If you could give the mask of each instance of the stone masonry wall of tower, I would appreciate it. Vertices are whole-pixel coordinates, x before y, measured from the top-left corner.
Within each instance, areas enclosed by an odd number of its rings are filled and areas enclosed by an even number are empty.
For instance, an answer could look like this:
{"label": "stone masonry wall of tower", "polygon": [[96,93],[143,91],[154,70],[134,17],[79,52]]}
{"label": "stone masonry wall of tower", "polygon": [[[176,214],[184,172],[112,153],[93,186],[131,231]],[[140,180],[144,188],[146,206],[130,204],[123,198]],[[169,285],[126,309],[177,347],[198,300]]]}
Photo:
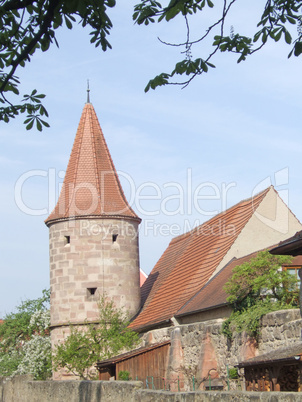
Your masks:
{"label": "stone masonry wall of tower", "polygon": [[83,220],[56,223],[50,227],[50,272],[51,294],[51,325],[54,326],[70,322],[75,323],[98,319],[98,308],[97,303],[100,297],[106,294],[120,308],[125,307],[132,317],[138,310],[140,301],[137,223],[111,219],[97,220]]}

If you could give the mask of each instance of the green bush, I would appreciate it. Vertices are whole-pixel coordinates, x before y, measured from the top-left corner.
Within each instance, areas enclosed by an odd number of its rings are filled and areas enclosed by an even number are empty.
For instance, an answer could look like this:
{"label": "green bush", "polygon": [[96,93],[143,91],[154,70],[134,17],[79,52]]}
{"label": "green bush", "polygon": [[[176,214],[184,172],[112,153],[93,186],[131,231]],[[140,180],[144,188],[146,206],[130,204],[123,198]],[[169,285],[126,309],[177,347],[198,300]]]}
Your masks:
{"label": "green bush", "polygon": [[53,356],[53,367],[57,370],[65,368],[76,376],[88,380],[94,379],[94,372],[89,369],[98,361],[105,360],[117,355],[122,351],[132,349],[138,342],[138,335],[128,327],[128,321],[126,312],[122,309],[115,307],[114,302],[103,296],[99,302],[99,318],[98,323],[91,323],[87,322],[85,331],[74,326],[70,326],[70,335],[61,343],[57,344]]}
{"label": "green bush", "polygon": [[122,381],[127,381],[131,380],[130,373],[127,371],[120,371],[118,374],[118,379]]}
{"label": "green bush", "polygon": [[229,368],[229,378],[232,379],[237,379],[239,378],[238,373],[238,372],[237,368],[233,367]]}
{"label": "green bush", "polygon": [[231,340],[234,332],[239,333],[245,332],[256,339],[258,338],[261,322],[261,318],[266,314],[273,311],[297,307],[298,302],[297,281],[294,277],[287,272],[279,268],[283,265],[291,263],[293,257],[285,256],[273,256],[267,251],[260,251],[257,256],[249,261],[237,266],[233,269],[232,276],[229,281],[225,284],[224,289],[228,295],[227,300],[232,306],[233,311],[228,319],[223,322],[222,333]]}

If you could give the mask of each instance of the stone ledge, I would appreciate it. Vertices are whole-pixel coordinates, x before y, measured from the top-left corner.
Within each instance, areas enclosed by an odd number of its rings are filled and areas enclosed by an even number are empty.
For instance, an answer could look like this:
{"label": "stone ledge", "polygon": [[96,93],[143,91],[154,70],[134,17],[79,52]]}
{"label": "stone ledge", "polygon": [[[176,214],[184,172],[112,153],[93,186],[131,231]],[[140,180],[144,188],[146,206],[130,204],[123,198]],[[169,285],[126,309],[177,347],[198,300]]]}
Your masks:
{"label": "stone ledge", "polygon": [[285,392],[264,392],[216,391],[178,392],[162,391],[158,391],[143,389],[143,383],[139,381],[32,381],[30,376],[19,376],[12,379],[6,378],[0,378],[0,394],[2,397],[1,401],[10,402],[39,402],[44,401],[51,402],[72,401],[107,402],[151,402],[155,401],[176,402],[214,402],[221,401],[244,402],[249,401],[258,402],[290,402],[301,401],[301,393]]}

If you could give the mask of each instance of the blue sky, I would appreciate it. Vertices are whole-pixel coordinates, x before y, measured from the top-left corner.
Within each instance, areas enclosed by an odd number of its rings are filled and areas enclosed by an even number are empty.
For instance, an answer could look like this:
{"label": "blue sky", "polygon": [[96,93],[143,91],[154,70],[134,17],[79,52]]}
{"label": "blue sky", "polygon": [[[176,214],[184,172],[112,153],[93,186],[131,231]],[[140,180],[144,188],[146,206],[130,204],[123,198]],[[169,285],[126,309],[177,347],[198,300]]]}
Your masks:
{"label": "blue sky", "polygon": [[[0,126],[0,177],[1,189],[0,210],[1,218],[0,241],[1,264],[0,271],[0,317],[14,308],[22,299],[39,297],[42,289],[49,287],[48,230],[44,222],[58,194],[86,97],[86,82],[90,80],[91,98],[116,167],[121,173],[121,180],[127,197],[134,200],[134,207],[143,220],[140,237],[141,266],[148,274],[173,237],[210,218],[216,213],[261,190],[271,183],[287,198],[289,206],[298,218],[302,221],[301,160],[301,58],[286,59],[290,48],[281,44],[272,44],[239,66],[234,55],[219,55],[215,62],[217,68],[198,78],[185,90],[171,85],[145,94],[143,90],[149,79],[161,71],[169,71],[179,58],[179,49],[165,47],[158,42],[157,35],[167,41],[185,38],[185,28],[182,20],[147,27],[134,25],[131,19],[133,0],[117,6],[111,13],[114,29],[109,37],[114,49],[105,53],[89,44],[89,30],[78,27],[71,31],[64,29],[58,33],[59,49],[54,47],[45,54],[36,54],[29,65],[19,73],[24,94],[34,88],[47,95],[45,103],[49,113],[51,128],[39,133],[33,130],[27,133],[20,119]],[[252,29],[260,10],[244,8],[234,10],[234,28]],[[204,196],[195,205],[189,199],[197,191]],[[194,29],[208,22],[199,17],[192,21]],[[201,55],[193,50],[193,58]]]}

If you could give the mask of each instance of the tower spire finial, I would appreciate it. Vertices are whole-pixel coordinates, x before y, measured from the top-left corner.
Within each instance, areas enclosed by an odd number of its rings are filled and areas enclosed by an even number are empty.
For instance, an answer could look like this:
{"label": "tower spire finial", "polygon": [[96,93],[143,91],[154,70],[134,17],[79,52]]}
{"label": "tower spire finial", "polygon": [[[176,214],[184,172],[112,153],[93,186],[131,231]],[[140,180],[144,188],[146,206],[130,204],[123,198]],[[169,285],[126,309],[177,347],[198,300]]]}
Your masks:
{"label": "tower spire finial", "polygon": [[87,103],[90,103],[90,95],[89,82],[89,78],[87,81]]}

